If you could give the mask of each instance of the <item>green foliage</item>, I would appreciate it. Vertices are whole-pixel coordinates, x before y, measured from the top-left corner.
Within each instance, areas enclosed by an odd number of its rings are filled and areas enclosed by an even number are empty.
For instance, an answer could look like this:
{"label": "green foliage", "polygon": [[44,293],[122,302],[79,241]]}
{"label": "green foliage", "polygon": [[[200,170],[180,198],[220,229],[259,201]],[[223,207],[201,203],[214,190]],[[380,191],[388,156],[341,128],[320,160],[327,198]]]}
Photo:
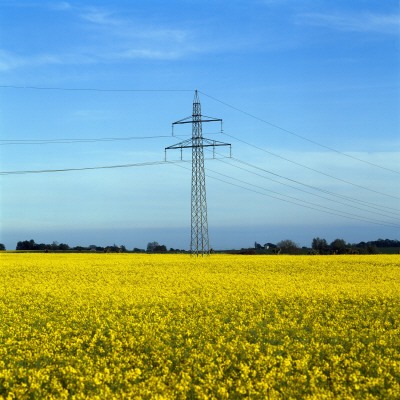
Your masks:
{"label": "green foliage", "polygon": [[283,240],[277,243],[278,248],[280,249],[282,254],[288,254],[295,255],[300,254],[300,250],[296,243],[288,239],[284,240]]}
{"label": "green foliage", "polygon": [[318,253],[322,255],[329,254],[329,246],[326,240],[327,239],[322,239],[318,237],[317,237],[313,239],[312,244],[312,249],[317,251]]}
{"label": "green foliage", "polygon": [[331,252],[334,254],[344,254],[348,253],[348,247],[346,243],[343,239],[335,239],[330,245]]}

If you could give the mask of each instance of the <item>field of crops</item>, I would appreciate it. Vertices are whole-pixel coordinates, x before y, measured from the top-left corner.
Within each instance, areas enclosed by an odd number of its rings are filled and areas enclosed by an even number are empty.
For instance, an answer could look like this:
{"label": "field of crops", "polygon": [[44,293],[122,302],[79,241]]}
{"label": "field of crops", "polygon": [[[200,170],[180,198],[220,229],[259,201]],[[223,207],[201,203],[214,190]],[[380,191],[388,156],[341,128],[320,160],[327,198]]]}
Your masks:
{"label": "field of crops", "polygon": [[216,255],[199,260],[185,255],[84,254],[25,254],[3,253],[0,257],[0,399],[96,398],[100,399],[163,398],[192,399],[227,398],[275,399],[400,399],[400,256],[244,256]]}

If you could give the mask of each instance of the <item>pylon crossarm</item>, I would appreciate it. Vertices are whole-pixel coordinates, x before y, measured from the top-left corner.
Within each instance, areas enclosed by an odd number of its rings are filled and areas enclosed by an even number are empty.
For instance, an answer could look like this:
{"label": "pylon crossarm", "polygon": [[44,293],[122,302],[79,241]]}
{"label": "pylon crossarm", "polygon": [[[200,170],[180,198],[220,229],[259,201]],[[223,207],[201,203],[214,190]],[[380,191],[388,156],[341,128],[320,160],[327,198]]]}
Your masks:
{"label": "pylon crossarm", "polygon": [[184,141],[183,141],[165,148],[165,150],[174,149],[187,148],[192,146],[188,146],[192,144],[192,143],[192,139],[188,139]]}
{"label": "pylon crossarm", "polygon": [[[186,122],[183,121],[187,121],[187,122],[186,123],[191,122],[192,122],[193,115],[192,117],[192,115],[187,117],[186,117],[182,119],[172,123],[172,125],[183,123],[184,123]],[[190,118],[190,121],[188,121],[186,120],[189,120]]]}
{"label": "pylon crossarm", "polygon": [[211,121],[222,122],[222,119],[220,118],[211,117],[211,116],[202,115],[200,116],[208,119]]}
{"label": "pylon crossarm", "polygon": [[[197,116],[191,115],[192,116],[181,119],[178,121],[172,123],[172,125],[186,124],[190,124],[194,122],[222,122],[222,119],[220,118],[208,117],[205,115],[195,115]],[[206,118],[207,119],[202,119],[202,117]]]}
{"label": "pylon crossarm", "polygon": [[171,125],[181,124],[194,123],[194,122],[198,123],[203,122],[221,122],[221,120],[217,119],[190,119],[192,120],[183,121],[185,120],[175,122]]}
{"label": "pylon crossarm", "polygon": [[[188,139],[184,141],[170,146],[165,148],[165,150],[179,149],[186,148],[210,147],[225,146],[231,146],[231,144],[199,137],[193,137],[195,138]],[[203,143],[199,144],[193,144],[193,139],[202,139]]]}
{"label": "pylon crossarm", "polygon": [[217,141],[218,140],[213,140],[205,138],[203,138],[203,141],[209,144],[205,145],[207,144],[203,144],[204,147],[215,146],[231,146],[231,144],[223,142]]}

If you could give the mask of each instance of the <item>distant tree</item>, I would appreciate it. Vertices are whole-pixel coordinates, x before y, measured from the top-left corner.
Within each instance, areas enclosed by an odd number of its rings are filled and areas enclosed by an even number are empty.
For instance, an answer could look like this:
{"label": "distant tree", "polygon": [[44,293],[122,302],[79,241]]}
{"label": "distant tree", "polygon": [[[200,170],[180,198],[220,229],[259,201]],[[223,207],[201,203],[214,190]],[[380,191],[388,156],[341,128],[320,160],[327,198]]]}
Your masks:
{"label": "distant tree", "polygon": [[32,239],[30,240],[20,241],[17,243],[16,250],[34,250],[36,245],[35,241]]}
{"label": "distant tree", "polygon": [[259,243],[255,242],[254,244],[254,248],[257,250],[260,250],[264,248]]}
{"label": "distant tree", "polygon": [[326,240],[318,237],[317,237],[313,239],[312,244],[312,249],[316,251],[318,251],[318,253],[322,255],[327,254],[329,254],[329,246]]}
{"label": "distant tree", "polygon": [[155,241],[153,242],[149,242],[147,245],[147,252],[154,252],[156,247],[159,246],[159,243]]}
{"label": "distant tree", "polygon": [[127,250],[125,246],[126,245],[121,245],[120,248],[121,253],[122,252],[126,252]]}
{"label": "distant tree", "polygon": [[369,244],[367,247],[367,250],[368,254],[379,254],[379,252],[377,246],[373,244]]}
{"label": "distant tree", "polygon": [[88,249],[85,247],[79,246],[75,246],[72,250],[80,252],[86,250]]}
{"label": "distant tree", "polygon": [[114,252],[118,253],[122,251],[121,250],[119,246],[118,247],[115,243],[111,246],[108,246],[107,248],[109,252]]}
{"label": "distant tree", "polygon": [[146,250],[135,247],[133,250],[133,252],[138,253],[144,253],[145,251]]}
{"label": "distant tree", "polygon": [[370,242],[368,243],[362,242],[358,244],[353,247],[358,250],[360,254],[379,254],[379,252],[377,246],[374,244],[370,244]]}
{"label": "distant tree", "polygon": [[167,247],[164,245],[159,245],[155,247],[154,250],[156,252],[165,252],[167,251]]}
{"label": "distant tree", "polygon": [[368,242],[368,244],[371,244],[377,246],[378,248],[387,247],[400,247],[400,241],[398,240],[383,239],[379,239],[377,240],[372,242]]}
{"label": "distant tree", "polygon": [[91,244],[93,245],[89,245],[88,248],[89,250],[93,250],[97,251],[97,245]]}
{"label": "distant tree", "polygon": [[58,247],[58,250],[62,251],[66,251],[70,249],[69,245],[64,243],[60,243]]}
{"label": "distant tree", "polygon": [[5,245],[1,243],[0,244],[0,251],[5,251],[6,249]]}
{"label": "distant tree", "polygon": [[343,239],[335,239],[330,245],[331,252],[335,254],[346,254],[348,251],[348,247],[346,243]]}
{"label": "distant tree", "polygon": [[307,253],[309,255],[318,255],[320,254],[318,250],[311,248],[313,249],[309,249]]}
{"label": "distant tree", "polygon": [[267,243],[265,244],[264,245],[264,249],[268,250],[269,249],[274,249],[278,247],[274,244],[272,243]]}
{"label": "distant tree", "polygon": [[288,240],[283,240],[277,243],[278,248],[281,250],[281,253],[286,254],[292,254],[292,255],[301,253],[300,252],[300,250],[296,243],[293,242],[293,241],[286,239]]}

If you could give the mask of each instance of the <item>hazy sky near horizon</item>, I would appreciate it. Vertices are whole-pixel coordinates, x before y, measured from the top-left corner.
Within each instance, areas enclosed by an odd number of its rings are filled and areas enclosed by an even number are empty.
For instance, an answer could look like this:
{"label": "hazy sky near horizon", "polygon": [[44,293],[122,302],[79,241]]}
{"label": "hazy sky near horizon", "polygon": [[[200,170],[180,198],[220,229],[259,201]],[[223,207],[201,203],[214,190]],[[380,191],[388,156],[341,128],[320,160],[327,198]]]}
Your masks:
{"label": "hazy sky near horizon", "polygon": [[[0,171],[46,170],[105,166],[163,161],[164,148],[189,137],[191,126],[180,126],[174,133],[183,136],[140,139],[127,138],[171,135],[171,123],[192,114],[193,90],[199,89],[203,114],[224,119],[224,134],[218,133],[219,125],[203,124],[204,137],[231,143],[234,159],[206,159],[208,215],[212,248],[242,247],[289,238],[307,246],[316,235],[330,241],[339,237],[351,242],[400,237],[400,87],[400,13],[398,1],[358,0],[353,1],[263,0],[82,1],[0,1]],[[170,247],[188,248],[190,240],[190,151],[183,154],[188,163],[52,173],[0,175],[0,242],[12,249],[18,240],[53,241],[87,245],[124,244],[127,248],[144,247],[153,239]],[[114,91],[32,89],[45,88],[122,90]],[[167,160],[177,160],[181,154],[170,152]],[[116,137],[124,140],[95,140]],[[223,148],[217,152],[228,155]]]}

